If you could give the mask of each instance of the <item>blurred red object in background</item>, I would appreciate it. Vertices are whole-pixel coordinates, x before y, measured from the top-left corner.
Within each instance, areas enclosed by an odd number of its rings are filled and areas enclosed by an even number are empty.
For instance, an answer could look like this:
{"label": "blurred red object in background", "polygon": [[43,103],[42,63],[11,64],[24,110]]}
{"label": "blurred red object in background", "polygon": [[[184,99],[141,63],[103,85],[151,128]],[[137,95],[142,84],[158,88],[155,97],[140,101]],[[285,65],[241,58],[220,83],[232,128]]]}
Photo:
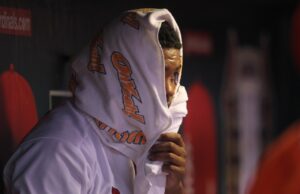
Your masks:
{"label": "blurred red object in background", "polygon": [[9,70],[3,72],[0,76],[0,126],[1,134],[5,134],[2,130],[8,130],[12,139],[14,146],[17,146],[20,142],[33,126],[37,123],[37,119],[38,119],[35,100],[30,86],[23,76],[18,73],[14,70],[14,66],[12,63]]}
{"label": "blurred red object in background", "polygon": [[188,90],[189,99],[187,104],[188,110],[188,114],[183,123],[185,140],[187,152],[187,166],[186,179],[185,181],[187,189],[186,194],[216,194],[218,185],[217,184],[217,147],[216,124],[214,101],[209,92],[203,84],[199,83],[194,83]]}

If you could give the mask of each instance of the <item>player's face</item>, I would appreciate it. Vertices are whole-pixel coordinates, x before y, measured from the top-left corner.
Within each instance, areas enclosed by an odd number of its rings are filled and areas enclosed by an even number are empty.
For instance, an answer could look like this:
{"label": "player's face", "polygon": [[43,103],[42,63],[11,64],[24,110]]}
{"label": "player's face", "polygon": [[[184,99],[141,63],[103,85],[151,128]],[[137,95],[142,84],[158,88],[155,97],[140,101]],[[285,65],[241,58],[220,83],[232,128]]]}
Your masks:
{"label": "player's face", "polygon": [[180,54],[180,49],[170,48],[164,48],[163,50],[165,62],[165,84],[166,94],[168,105],[169,107],[171,103],[173,98],[176,91],[176,87],[178,83],[179,79],[179,75],[181,74],[182,66],[182,57]]}

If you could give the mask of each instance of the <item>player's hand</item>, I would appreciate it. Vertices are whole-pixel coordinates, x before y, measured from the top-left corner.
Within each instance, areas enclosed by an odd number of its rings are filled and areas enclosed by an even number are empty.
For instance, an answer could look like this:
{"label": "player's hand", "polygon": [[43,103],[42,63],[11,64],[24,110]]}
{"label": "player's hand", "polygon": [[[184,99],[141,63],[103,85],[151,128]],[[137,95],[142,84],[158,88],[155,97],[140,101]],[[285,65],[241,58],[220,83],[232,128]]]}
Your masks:
{"label": "player's hand", "polygon": [[186,162],[186,153],[185,149],[184,142],[180,134],[176,133],[166,133],[161,135],[156,144],[151,147],[149,155],[149,159],[153,161],[163,161],[163,171],[168,173],[166,183],[166,189],[165,194],[183,194],[183,184],[185,172]]}

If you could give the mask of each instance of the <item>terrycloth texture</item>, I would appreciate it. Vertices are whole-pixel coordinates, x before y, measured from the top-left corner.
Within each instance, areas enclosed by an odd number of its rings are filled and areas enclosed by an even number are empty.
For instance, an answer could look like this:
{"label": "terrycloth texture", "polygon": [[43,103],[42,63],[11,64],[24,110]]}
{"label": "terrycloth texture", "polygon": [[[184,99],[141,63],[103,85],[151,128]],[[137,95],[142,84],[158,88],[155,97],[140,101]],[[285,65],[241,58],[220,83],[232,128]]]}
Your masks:
{"label": "terrycloth texture", "polygon": [[161,171],[161,164],[153,164],[146,160],[148,151],[162,133],[169,131],[177,132],[182,121],[182,119],[187,113],[186,107],[187,95],[184,87],[178,85],[177,93],[170,107],[168,107],[167,103],[165,87],[165,67],[163,53],[158,38],[159,29],[163,21],[168,21],[178,34],[181,40],[180,31],[173,17],[167,9],[142,9],[127,11],[103,28],[101,32],[91,44],[91,47],[84,49],[82,53],[74,62],[72,66],[74,71],[73,76],[76,87],[74,85],[75,103],[78,108],[92,117],[99,127],[99,136],[106,145],[115,149],[134,161],[137,165],[137,176],[135,184],[135,194],[156,193],[154,194],[164,193],[165,181],[165,175]]}

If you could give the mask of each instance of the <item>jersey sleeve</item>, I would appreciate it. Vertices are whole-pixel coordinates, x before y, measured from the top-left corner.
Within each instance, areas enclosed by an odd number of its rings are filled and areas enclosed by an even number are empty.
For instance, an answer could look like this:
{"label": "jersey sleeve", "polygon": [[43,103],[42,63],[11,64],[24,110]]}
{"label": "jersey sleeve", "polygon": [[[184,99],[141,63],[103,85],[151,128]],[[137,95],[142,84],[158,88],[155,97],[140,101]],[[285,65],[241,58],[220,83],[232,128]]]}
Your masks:
{"label": "jersey sleeve", "polygon": [[91,175],[91,168],[89,163],[80,149],[80,145],[75,145],[58,140],[52,139],[45,139],[41,140],[33,140],[22,145],[9,161],[4,170],[4,180],[7,194],[40,194],[44,193],[51,194],[74,194],[87,193],[89,182]]}

